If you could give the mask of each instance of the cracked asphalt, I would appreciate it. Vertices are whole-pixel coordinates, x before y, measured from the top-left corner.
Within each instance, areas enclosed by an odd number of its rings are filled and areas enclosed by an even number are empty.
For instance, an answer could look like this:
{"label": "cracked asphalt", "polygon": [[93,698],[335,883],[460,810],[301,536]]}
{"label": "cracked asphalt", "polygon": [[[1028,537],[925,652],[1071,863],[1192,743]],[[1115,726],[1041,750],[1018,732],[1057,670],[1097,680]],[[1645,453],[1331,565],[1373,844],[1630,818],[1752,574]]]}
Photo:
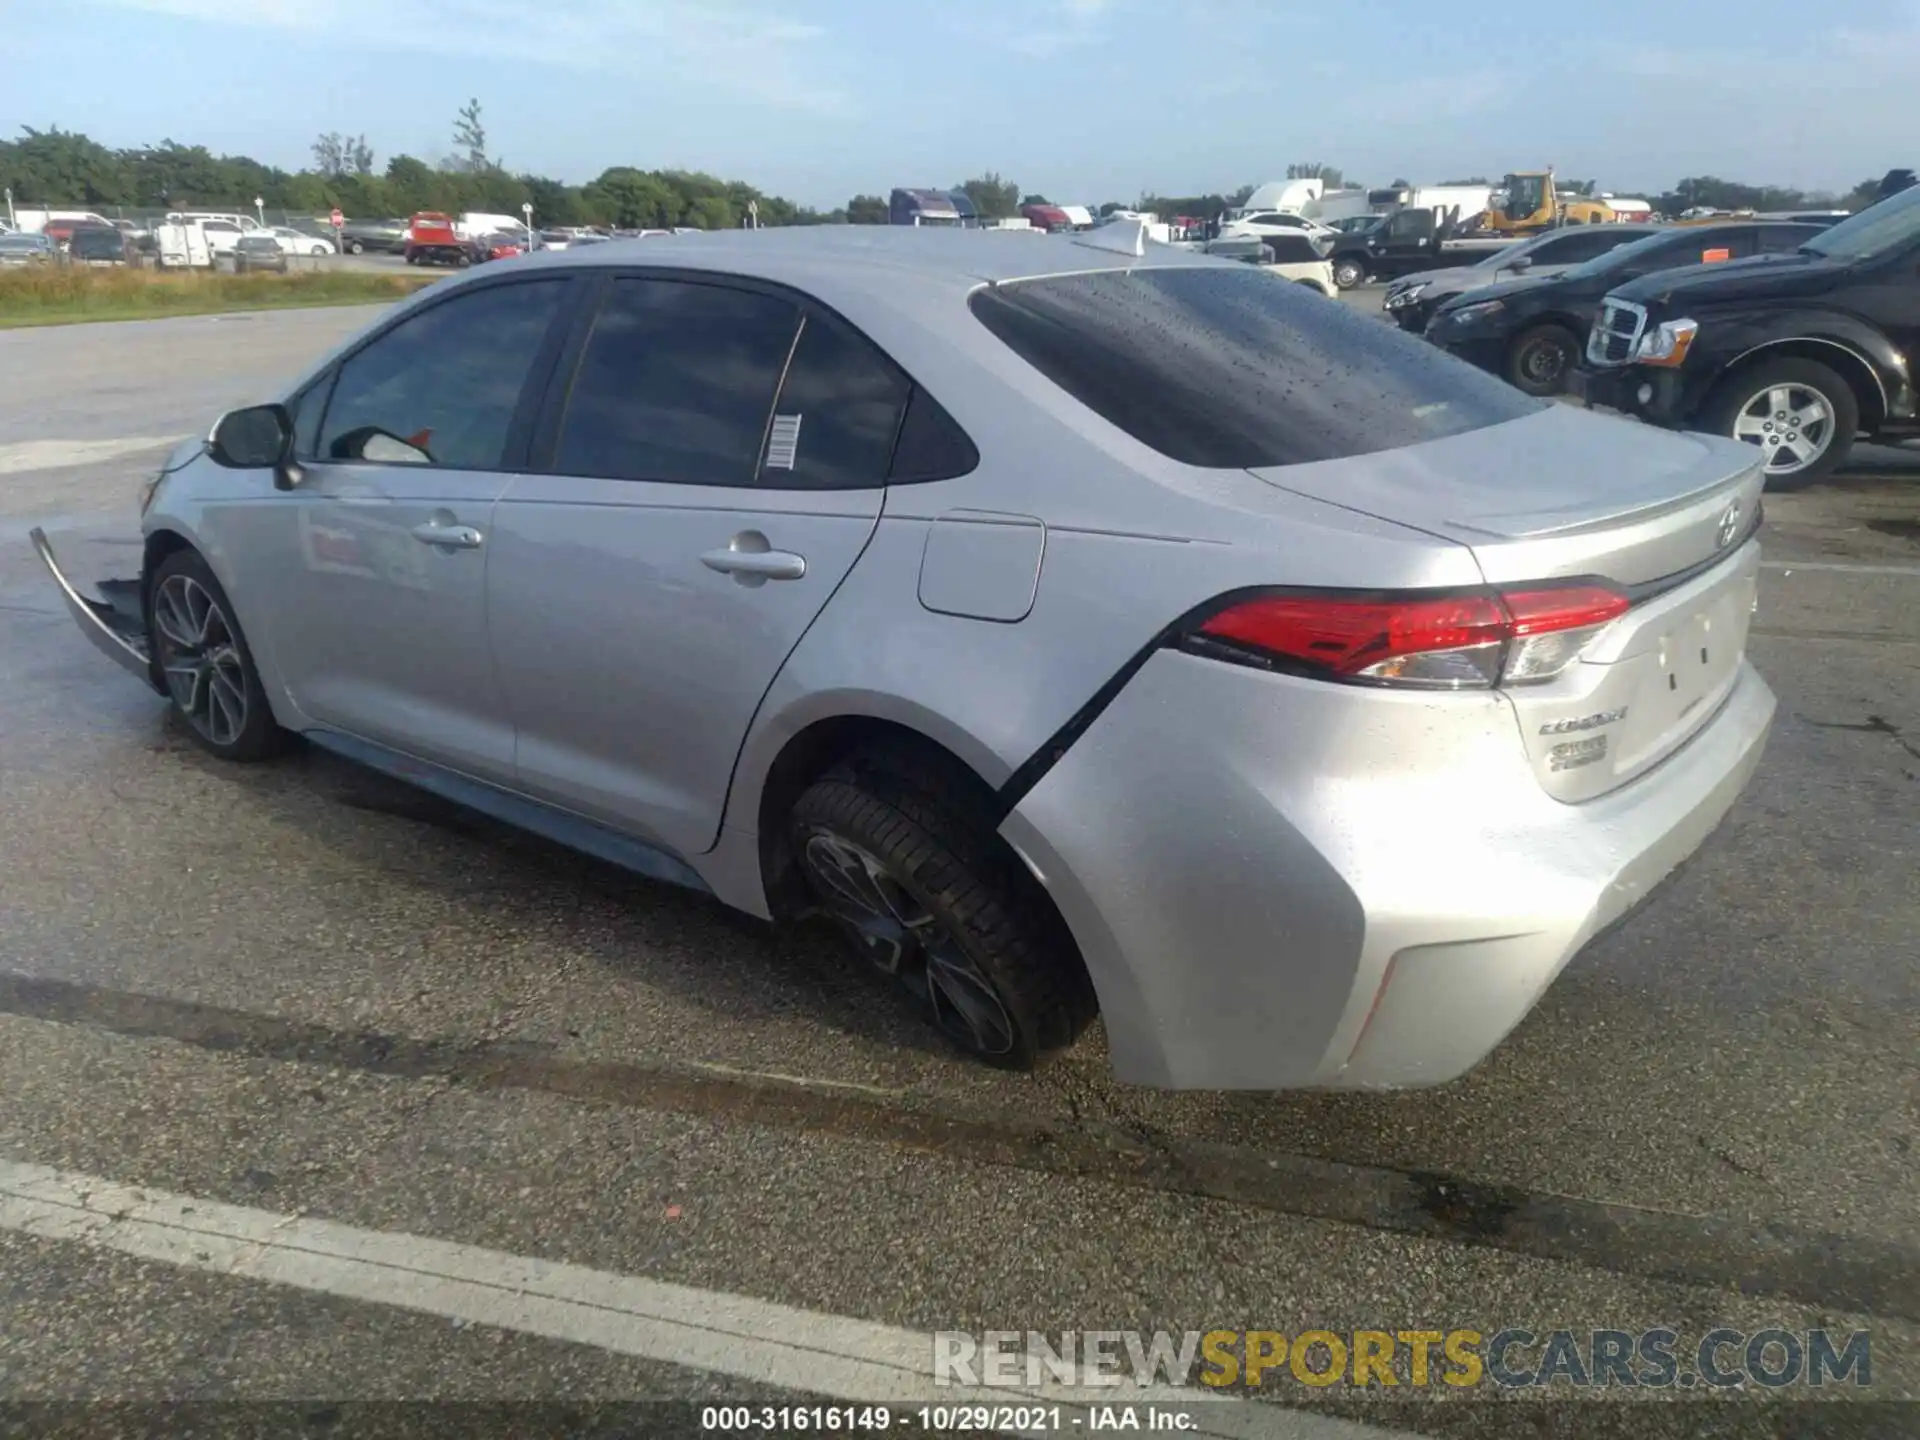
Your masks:
{"label": "cracked asphalt", "polygon": [[[1098,1035],[1035,1077],[1011,1077],[962,1064],[810,931],[768,934],[701,899],[584,860],[314,751],[269,767],[224,768],[193,749],[149,694],[82,641],[24,539],[40,523],[85,579],[125,572],[139,486],[167,445],[228,405],[262,397],[375,313],[338,310],[0,333],[0,1137],[0,1157],[251,1207],[556,1260],[909,1329],[1555,1329],[1867,1328],[1873,1336],[1873,1386],[1838,1398],[1575,1395],[1564,1385],[1502,1397],[1289,1390],[1264,1397],[1421,1434],[1715,1434],[1890,1434],[1920,1431],[1920,887],[1920,452],[1868,450],[1833,483],[1767,500],[1766,560],[1751,652],[1781,698],[1776,730],[1756,781],[1688,871],[1570,967],[1520,1029],[1478,1070],[1442,1089],[1402,1095],[1171,1095],[1115,1085]],[[742,1381],[603,1350],[0,1230],[0,1402],[702,1400],[757,1393]]]}

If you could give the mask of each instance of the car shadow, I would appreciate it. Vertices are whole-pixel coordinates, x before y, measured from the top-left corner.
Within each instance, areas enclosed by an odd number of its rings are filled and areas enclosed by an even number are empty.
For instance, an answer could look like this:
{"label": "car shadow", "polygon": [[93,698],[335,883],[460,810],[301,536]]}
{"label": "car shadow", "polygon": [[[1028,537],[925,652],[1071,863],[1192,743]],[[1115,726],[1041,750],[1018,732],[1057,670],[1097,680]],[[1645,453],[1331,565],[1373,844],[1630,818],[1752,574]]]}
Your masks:
{"label": "car shadow", "polygon": [[515,940],[549,948],[572,964],[589,964],[613,980],[641,983],[738,1024],[797,1017],[866,1044],[953,1059],[956,1053],[889,983],[869,974],[826,924],[817,919],[778,927],[732,909],[710,895],[644,877],[512,826],[311,745],[299,744],[283,759],[263,766],[234,767],[201,753],[170,708],[157,726],[165,733],[153,748],[223,785],[239,788],[309,841],[346,855],[367,855],[365,826],[376,827],[380,882],[440,896],[515,932]]}

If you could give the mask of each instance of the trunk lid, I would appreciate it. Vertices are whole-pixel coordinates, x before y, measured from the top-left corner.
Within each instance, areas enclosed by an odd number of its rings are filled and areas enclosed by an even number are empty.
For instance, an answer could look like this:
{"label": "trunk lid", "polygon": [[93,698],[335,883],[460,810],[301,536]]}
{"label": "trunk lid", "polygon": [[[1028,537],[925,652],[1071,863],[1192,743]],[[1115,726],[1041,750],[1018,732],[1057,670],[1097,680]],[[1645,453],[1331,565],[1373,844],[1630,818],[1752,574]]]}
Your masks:
{"label": "trunk lid", "polygon": [[1554,404],[1524,418],[1424,444],[1332,461],[1255,469],[1252,473],[1279,488],[1469,545],[1490,584],[1508,584],[1576,576],[1601,576],[1631,590],[1710,562],[1748,532],[1756,517],[1763,478],[1754,450],[1733,440],[1664,431],[1629,420]]}
{"label": "trunk lid", "polygon": [[1665,432],[1624,419],[1554,405],[1524,419],[1422,445],[1340,461],[1254,471],[1270,484],[1466,544],[1490,584],[1513,587],[1546,580],[1599,576],[1627,590],[1634,606],[1591,638],[1578,659],[1548,682],[1505,686],[1530,764],[1546,793],[1568,804],[1595,798],[1646,773],[1709,723],[1737,682],[1756,593],[1760,548],[1753,540],[1764,477],[1751,449],[1730,440]]}

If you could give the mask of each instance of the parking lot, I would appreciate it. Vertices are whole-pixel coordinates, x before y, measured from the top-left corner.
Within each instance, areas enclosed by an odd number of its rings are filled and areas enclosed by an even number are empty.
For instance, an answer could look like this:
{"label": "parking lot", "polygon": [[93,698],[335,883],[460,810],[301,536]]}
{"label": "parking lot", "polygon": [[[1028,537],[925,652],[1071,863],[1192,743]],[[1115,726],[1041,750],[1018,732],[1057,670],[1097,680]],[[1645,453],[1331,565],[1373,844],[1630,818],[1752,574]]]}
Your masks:
{"label": "parking lot", "polygon": [[[1031,1078],[962,1064],[814,932],[765,933],[700,898],[603,867],[312,750],[263,768],[223,767],[194,750],[161,705],[82,641],[25,539],[44,524],[87,579],[127,571],[139,488],[167,447],[225,406],[263,398],[375,312],[319,310],[0,333],[0,874],[0,1173],[38,1166],[206,1203],[417,1239],[416,1294],[265,1277],[256,1265],[83,1245],[0,1227],[0,1388],[10,1397],[694,1399],[809,1391],[793,1371],[536,1321],[475,1320],[431,1296],[441,1241],[784,1306],[780,1324],[813,1357],[855,1357],[862,1335],[952,1329],[1710,1329],[1871,1330],[1872,1386],[1709,1401],[1678,1388],[1657,1411],[1556,1386],[1501,1398],[1540,1406],[1540,1433],[1894,1434],[1920,1391],[1920,887],[1920,453],[1864,448],[1835,482],[1767,500],[1766,559],[1751,652],[1781,701],[1763,768],[1726,823],[1673,884],[1576,960],[1520,1029],[1479,1070],[1440,1090],[1403,1094],[1175,1095],[1116,1086],[1099,1035]],[[1407,1433],[1493,1434],[1512,1418],[1483,1391],[1356,1397],[1294,1385],[1262,1397]],[[1343,301],[1378,311],[1375,286]]]}

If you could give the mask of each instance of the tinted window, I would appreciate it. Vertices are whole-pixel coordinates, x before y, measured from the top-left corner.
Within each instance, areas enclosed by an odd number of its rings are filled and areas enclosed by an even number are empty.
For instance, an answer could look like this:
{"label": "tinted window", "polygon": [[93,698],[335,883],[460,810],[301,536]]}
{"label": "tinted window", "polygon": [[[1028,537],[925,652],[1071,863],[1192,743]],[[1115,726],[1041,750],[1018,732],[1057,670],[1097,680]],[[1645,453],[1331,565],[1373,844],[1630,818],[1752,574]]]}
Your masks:
{"label": "tinted window", "polygon": [[566,281],[557,279],[479,289],[434,305],[400,323],[343,363],[322,431],[321,457],[425,464],[458,469],[500,469],[516,405],[564,292]]}
{"label": "tinted window", "polygon": [[1866,259],[1903,249],[1920,240],[1920,185],[1899,192],[1804,242],[1806,249],[1844,261]]}
{"label": "tinted window", "polygon": [[818,316],[807,317],[781,389],[761,473],[761,484],[805,488],[877,487],[884,484],[911,386],[904,375],[867,341],[843,325]]}
{"label": "tinted window", "polygon": [[320,441],[321,420],[332,383],[333,377],[330,373],[319,378],[291,401],[289,407],[294,423],[294,454],[298,459],[311,459],[317,454]]}
{"label": "tinted window", "polygon": [[1640,238],[1640,232],[1620,232],[1597,226],[1553,238],[1529,253],[1537,265],[1567,265],[1593,259]]}
{"label": "tinted window", "polygon": [[1323,257],[1310,238],[1303,233],[1263,237],[1262,243],[1272,251],[1276,263],[1287,264],[1314,263],[1320,261]]}
{"label": "tinted window", "polygon": [[1804,245],[1820,234],[1817,228],[1810,226],[1777,226],[1773,227],[1761,227],[1758,233],[1759,253],[1768,254],[1796,253]]}
{"label": "tinted window", "polygon": [[1542,403],[1378,320],[1241,266],[1171,266],[1048,278],[987,288],[974,294],[970,307],[987,328],[1056,384],[1114,425],[1161,453],[1186,464],[1215,467],[1286,465],[1374,452],[1475,430],[1533,413]]}
{"label": "tinted window", "polygon": [[1566,273],[1581,278],[1615,275],[1631,270],[1642,274],[1682,266],[1750,256],[1754,251],[1753,231],[1749,226],[1730,229],[1715,227],[1686,228],[1676,233],[1657,233],[1617,248]]}
{"label": "tinted window", "polygon": [[71,240],[71,251],[83,258],[117,258],[124,253],[125,239],[118,230],[97,229],[81,229],[74,231]]}
{"label": "tinted window", "polygon": [[565,474],[672,483],[745,486],[753,483],[782,372],[793,348],[799,317],[795,305],[774,296],[713,285],[650,279],[617,280],[596,318],[567,402],[553,468]]}
{"label": "tinted window", "polygon": [[979,463],[979,453],[970,438],[930,394],[916,386],[910,399],[894,453],[889,479],[895,485],[953,478],[970,473]]}

